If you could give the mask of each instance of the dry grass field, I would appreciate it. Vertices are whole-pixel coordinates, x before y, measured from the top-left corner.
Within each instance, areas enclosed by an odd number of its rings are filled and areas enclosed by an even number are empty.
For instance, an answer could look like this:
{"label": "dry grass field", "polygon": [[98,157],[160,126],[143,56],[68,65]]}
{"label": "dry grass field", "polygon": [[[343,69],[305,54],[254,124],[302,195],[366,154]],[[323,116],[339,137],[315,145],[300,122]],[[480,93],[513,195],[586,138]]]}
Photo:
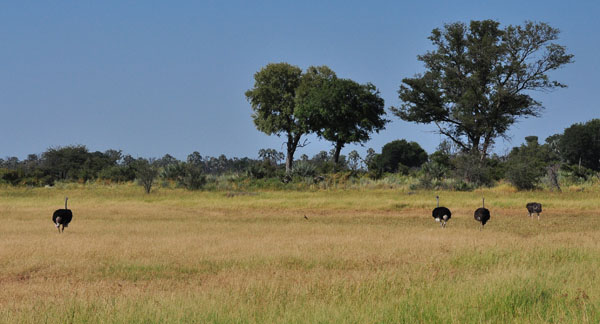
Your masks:
{"label": "dry grass field", "polygon": [[[192,192],[176,189],[159,189],[148,196],[135,185],[101,186],[65,185],[59,188],[0,188],[0,322],[17,323],[600,323],[600,191],[520,192],[500,188],[471,192],[410,192],[403,190],[268,191],[251,193],[213,192]],[[51,222],[52,211],[63,207],[65,195],[74,214],[73,223],[60,235]],[[431,216],[437,193],[454,214],[446,229],[441,229]],[[493,216],[482,232],[473,218],[473,211],[480,206],[482,194]],[[529,219],[524,205],[531,200],[545,204],[541,220]]]}

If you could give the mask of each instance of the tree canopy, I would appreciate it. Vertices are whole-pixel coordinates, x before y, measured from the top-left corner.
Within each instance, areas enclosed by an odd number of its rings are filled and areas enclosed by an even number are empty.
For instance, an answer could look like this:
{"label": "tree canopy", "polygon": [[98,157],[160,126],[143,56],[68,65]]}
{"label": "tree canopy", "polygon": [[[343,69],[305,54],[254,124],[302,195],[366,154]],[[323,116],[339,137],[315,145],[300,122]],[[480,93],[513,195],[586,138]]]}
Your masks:
{"label": "tree canopy", "polygon": [[267,134],[283,135],[287,137],[286,173],[291,171],[295,149],[300,146],[301,135],[315,133],[321,137],[333,142],[335,146],[334,161],[338,163],[342,147],[349,143],[359,143],[369,140],[371,132],[377,132],[383,129],[387,120],[382,117],[385,115],[384,102],[374,85],[369,83],[362,85],[348,79],[338,79],[334,71],[326,66],[311,66],[303,74],[300,68],[284,63],[278,63],[267,65],[254,75],[255,81],[254,87],[245,93],[252,106],[254,122],[258,129]]}
{"label": "tree canopy", "polygon": [[404,140],[396,140],[385,144],[382,148],[382,152],[378,159],[378,161],[384,172],[394,172],[398,171],[400,167],[409,168],[418,167],[427,161],[428,157],[427,153],[423,150],[419,144],[415,142],[408,142]]}
{"label": "tree canopy", "polygon": [[287,140],[286,144],[287,148],[286,169],[287,173],[291,171],[293,160],[293,156],[302,135],[310,130],[306,121],[297,118],[296,113],[296,92],[301,81],[302,75],[302,71],[299,67],[291,65],[287,63],[271,63],[264,67],[254,75],[255,83],[253,88],[245,92],[245,94],[252,107],[253,111],[252,117],[257,129],[269,135],[285,136]]}
{"label": "tree canopy", "polygon": [[565,129],[564,134],[560,137],[558,145],[562,158],[571,164],[580,164],[585,167],[596,171],[600,171],[600,119],[594,119],[584,123],[577,123]]}
{"label": "tree canopy", "polygon": [[398,94],[403,103],[399,108],[392,108],[393,112],[403,120],[436,125],[440,133],[446,136],[464,151],[473,152],[485,157],[497,137],[505,136],[508,128],[520,118],[539,115],[543,106],[528,94],[533,90],[547,91],[566,86],[557,81],[551,80],[547,73],[571,62],[573,55],[567,53],[566,48],[553,42],[558,38],[559,31],[545,23],[526,22],[523,26],[511,26],[501,29],[498,22],[492,20],[470,21],[469,26],[459,22],[445,25],[443,29],[434,29],[429,38],[435,46],[434,50],[417,57],[424,63],[426,70],[425,74],[403,79]]}
{"label": "tree canopy", "polygon": [[548,144],[540,145],[537,136],[529,136],[525,138],[526,144],[513,148],[507,158],[507,163],[505,175],[508,181],[512,183],[518,190],[530,190],[535,188],[540,179],[546,172],[547,166],[557,158],[552,151]]}
{"label": "tree canopy", "polygon": [[361,143],[369,140],[371,133],[381,131],[388,121],[383,116],[385,115],[384,102],[375,86],[369,83],[362,85],[350,79],[339,79],[329,69],[309,71],[306,74],[308,80],[301,85],[299,113],[308,119],[313,130],[321,137],[334,143],[334,162],[338,164],[341,150],[347,143]]}

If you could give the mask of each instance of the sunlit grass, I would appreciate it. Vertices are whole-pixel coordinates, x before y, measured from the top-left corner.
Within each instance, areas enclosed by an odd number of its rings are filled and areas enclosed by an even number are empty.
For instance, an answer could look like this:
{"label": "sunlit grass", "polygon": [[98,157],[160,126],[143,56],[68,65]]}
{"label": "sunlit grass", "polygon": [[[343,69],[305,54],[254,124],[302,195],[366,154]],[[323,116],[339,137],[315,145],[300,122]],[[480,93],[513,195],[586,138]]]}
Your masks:
{"label": "sunlit grass", "polygon": [[[0,321],[8,323],[153,323],[157,322],[236,323],[598,323],[600,319],[600,242],[600,197],[598,189],[566,190],[562,193],[544,191],[516,192],[507,186],[468,192],[439,192],[396,189],[230,192],[221,191],[199,192],[160,188],[148,196],[137,185],[88,185],[64,184],[57,188],[0,188]],[[64,197],[69,195],[69,207],[74,211],[74,222],[60,235],[49,220],[54,209],[62,208]],[[447,229],[442,229],[430,218],[436,197],[454,212]],[[484,195],[493,217],[482,232],[472,216]],[[540,222],[529,218],[524,205],[531,200],[545,204]]]}

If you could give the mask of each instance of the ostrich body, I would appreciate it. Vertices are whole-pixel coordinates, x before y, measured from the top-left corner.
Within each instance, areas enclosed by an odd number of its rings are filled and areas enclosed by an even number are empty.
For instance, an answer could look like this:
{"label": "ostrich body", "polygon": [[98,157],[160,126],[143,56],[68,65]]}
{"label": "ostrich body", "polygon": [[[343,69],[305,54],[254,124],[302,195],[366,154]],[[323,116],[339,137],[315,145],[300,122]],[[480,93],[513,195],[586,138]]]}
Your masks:
{"label": "ostrich body", "polygon": [[439,196],[436,196],[437,203],[437,207],[433,209],[432,213],[432,217],[438,222],[441,222],[441,227],[445,229],[447,221],[451,218],[451,212],[448,208],[439,206]]}
{"label": "ostrich body", "polygon": [[484,207],[485,200],[486,199],[482,198],[482,207],[477,209],[474,213],[474,219],[479,222],[481,223],[480,231],[481,230],[482,230],[484,226],[490,218],[490,213],[488,209]]}
{"label": "ostrich body", "polygon": [[52,219],[53,222],[57,228],[59,232],[59,233],[64,232],[64,228],[69,226],[67,225],[71,222],[73,214],[71,210],[67,209],[67,205],[68,197],[65,197],[65,208],[56,210],[53,214]]}
{"label": "ostrich body", "polygon": [[542,204],[535,202],[529,202],[531,203],[527,203],[526,207],[529,213],[529,217],[532,217],[532,214],[535,213],[537,214],[538,221],[540,218],[540,214],[542,211]]}

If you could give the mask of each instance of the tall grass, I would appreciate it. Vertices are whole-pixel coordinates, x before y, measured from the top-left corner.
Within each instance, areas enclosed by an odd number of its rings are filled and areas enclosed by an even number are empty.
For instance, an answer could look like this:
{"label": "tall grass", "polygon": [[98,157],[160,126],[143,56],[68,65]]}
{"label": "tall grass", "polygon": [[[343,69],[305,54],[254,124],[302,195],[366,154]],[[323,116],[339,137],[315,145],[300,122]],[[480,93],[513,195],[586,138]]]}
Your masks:
{"label": "tall grass", "polygon": [[[513,192],[509,186],[466,192],[411,191],[406,188],[292,191],[222,191],[192,192],[179,189],[159,188],[148,196],[136,185],[89,185],[63,184],[56,188],[0,188],[0,323],[506,323],[600,323],[600,242],[600,201],[597,190],[554,192]],[[53,209],[61,208],[66,195],[75,218],[64,234],[58,234],[50,220]],[[452,209],[454,215],[444,230],[429,216],[437,193],[442,204]],[[473,218],[473,210],[479,206],[483,195],[493,217],[482,232]],[[545,204],[540,222],[527,216],[524,204],[535,200]]]}

